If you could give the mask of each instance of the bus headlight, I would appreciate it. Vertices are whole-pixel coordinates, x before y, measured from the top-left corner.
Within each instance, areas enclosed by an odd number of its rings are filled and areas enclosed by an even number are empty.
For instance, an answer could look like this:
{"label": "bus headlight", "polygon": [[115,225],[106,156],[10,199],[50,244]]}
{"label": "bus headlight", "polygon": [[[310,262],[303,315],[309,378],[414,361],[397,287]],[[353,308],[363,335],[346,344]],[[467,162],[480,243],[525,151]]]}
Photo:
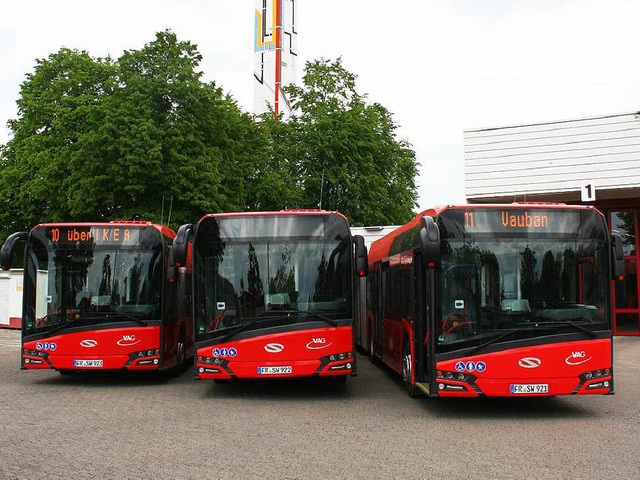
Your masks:
{"label": "bus headlight", "polygon": [[587,381],[594,379],[602,378],[607,377],[611,375],[612,369],[610,368],[603,369],[599,369],[592,371],[587,371],[580,375],[580,379],[582,382]]}

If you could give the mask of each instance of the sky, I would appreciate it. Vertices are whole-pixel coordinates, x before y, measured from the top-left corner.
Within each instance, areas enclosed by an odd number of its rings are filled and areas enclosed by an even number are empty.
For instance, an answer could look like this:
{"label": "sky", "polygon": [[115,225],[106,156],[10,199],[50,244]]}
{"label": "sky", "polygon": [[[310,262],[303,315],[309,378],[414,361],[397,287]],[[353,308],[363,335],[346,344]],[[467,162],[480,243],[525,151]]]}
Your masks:
{"label": "sky", "polygon": [[[437,205],[464,202],[464,130],[640,111],[640,68],[637,27],[640,16],[640,3],[636,0],[399,0],[297,0],[298,50],[298,79],[302,78],[304,62],[341,57],[345,68],[357,75],[357,91],[388,108],[398,126],[398,137],[411,143],[420,164],[418,184],[418,211]],[[234,97],[244,111],[253,112],[253,28],[255,0],[0,0],[0,144],[10,139],[6,122],[18,115],[16,104],[26,74],[34,71],[35,62],[65,47],[86,51],[94,57],[119,57],[124,50],[139,49],[155,39],[155,32],[171,29],[180,39],[195,44],[203,56],[201,67],[205,81],[213,81]]]}

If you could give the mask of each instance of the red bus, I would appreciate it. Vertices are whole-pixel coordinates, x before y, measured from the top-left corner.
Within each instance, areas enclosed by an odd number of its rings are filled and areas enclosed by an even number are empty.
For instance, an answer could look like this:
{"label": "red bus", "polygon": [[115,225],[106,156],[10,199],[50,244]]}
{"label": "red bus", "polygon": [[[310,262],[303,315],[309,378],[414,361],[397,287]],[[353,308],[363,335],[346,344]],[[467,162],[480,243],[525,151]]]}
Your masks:
{"label": "red bus", "polygon": [[10,268],[13,253],[20,240],[26,242],[24,261],[22,334],[22,369],[54,369],[63,374],[79,371],[114,370],[171,370],[176,372],[193,358],[195,351],[193,320],[190,314],[190,265],[177,270],[169,264],[175,232],[168,227],[140,221],[119,221],[107,223],[53,223],[36,225],[30,232],[18,232],[8,237],[0,253],[2,269]]}
{"label": "red bus", "polygon": [[[278,212],[210,214],[205,216],[195,225],[183,225],[178,231],[176,245],[186,245],[186,240],[193,232],[194,294],[194,319],[196,330],[198,378],[222,381],[241,378],[326,377],[342,380],[356,373],[354,333],[354,294],[355,274],[366,276],[366,250],[362,237],[353,238],[346,218],[339,213],[320,210],[286,210]],[[184,251],[175,251],[175,260],[179,264],[183,261]]]}
{"label": "red bus", "polygon": [[371,244],[369,260],[366,350],[370,355],[401,375],[410,395],[466,397],[489,396],[542,396],[613,393],[611,278],[621,273],[622,246],[619,235],[609,235],[604,216],[592,207],[543,204],[513,204],[509,205],[470,205],[441,207],[420,213],[413,220]]}

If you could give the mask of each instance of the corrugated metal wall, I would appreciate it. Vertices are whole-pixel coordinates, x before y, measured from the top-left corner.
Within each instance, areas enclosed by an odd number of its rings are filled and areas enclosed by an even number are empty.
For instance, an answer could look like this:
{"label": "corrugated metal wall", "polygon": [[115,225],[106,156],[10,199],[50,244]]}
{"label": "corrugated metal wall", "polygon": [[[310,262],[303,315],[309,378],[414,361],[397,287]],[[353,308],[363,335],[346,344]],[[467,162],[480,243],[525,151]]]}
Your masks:
{"label": "corrugated metal wall", "polygon": [[640,187],[640,113],[633,113],[527,125],[469,130],[464,132],[465,155],[465,195],[470,200],[563,192],[579,192],[583,184],[592,183],[600,190]]}

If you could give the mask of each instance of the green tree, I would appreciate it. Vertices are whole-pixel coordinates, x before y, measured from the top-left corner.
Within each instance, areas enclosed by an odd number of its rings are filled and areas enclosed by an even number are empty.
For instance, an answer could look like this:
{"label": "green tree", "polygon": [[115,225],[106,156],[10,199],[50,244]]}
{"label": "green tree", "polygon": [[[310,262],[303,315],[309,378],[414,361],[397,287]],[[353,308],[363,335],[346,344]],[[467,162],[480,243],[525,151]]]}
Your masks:
{"label": "green tree", "polygon": [[396,126],[389,111],[379,103],[367,104],[365,96],[358,93],[355,86],[356,76],[345,69],[340,58],[334,61],[322,60],[306,63],[303,85],[285,87],[295,110],[285,129],[288,147],[284,153],[296,167],[291,169],[297,172],[297,185],[300,191],[300,206],[308,208],[321,206],[326,209],[340,211],[348,217],[353,225],[390,224],[404,223],[413,216],[417,195],[415,180],[417,165],[414,152],[408,143],[396,138]]}
{"label": "green tree", "polygon": [[254,140],[256,145],[249,150],[255,152],[252,165],[246,171],[247,201],[246,210],[251,211],[268,211],[300,207],[303,202],[297,161],[294,150],[295,144],[294,131],[290,123],[283,121],[272,113],[267,112],[257,119],[257,127],[260,133]]}
{"label": "green tree", "polygon": [[3,150],[0,166],[0,196],[2,204],[0,211],[0,223],[5,233],[29,227],[41,221],[58,221],[70,219],[72,214],[69,203],[69,196],[77,186],[70,181],[75,169],[83,163],[86,153],[85,144],[87,137],[100,119],[103,100],[113,93],[116,67],[110,59],[92,59],[87,52],[63,49],[44,60],[38,60],[33,73],[27,74],[27,79],[22,85],[20,98],[17,103],[19,118],[8,122],[13,137]]}
{"label": "green tree", "polygon": [[259,131],[250,115],[241,112],[235,101],[212,82],[204,83],[199,68],[201,55],[191,42],[179,41],[173,32],[156,33],[156,39],[138,50],[127,51],[117,60],[91,58],[87,52],[63,49],[44,60],[38,60],[35,68],[22,85],[17,118],[9,123],[13,136],[2,151],[0,167],[0,197],[4,207],[0,211],[0,222],[5,234],[44,221],[82,220],[89,221],[136,218],[159,221],[164,197],[166,214],[169,204],[173,204],[172,221],[174,225],[199,218],[202,214],[214,211],[243,211],[247,204],[246,173],[253,163],[254,149],[261,145]]}

